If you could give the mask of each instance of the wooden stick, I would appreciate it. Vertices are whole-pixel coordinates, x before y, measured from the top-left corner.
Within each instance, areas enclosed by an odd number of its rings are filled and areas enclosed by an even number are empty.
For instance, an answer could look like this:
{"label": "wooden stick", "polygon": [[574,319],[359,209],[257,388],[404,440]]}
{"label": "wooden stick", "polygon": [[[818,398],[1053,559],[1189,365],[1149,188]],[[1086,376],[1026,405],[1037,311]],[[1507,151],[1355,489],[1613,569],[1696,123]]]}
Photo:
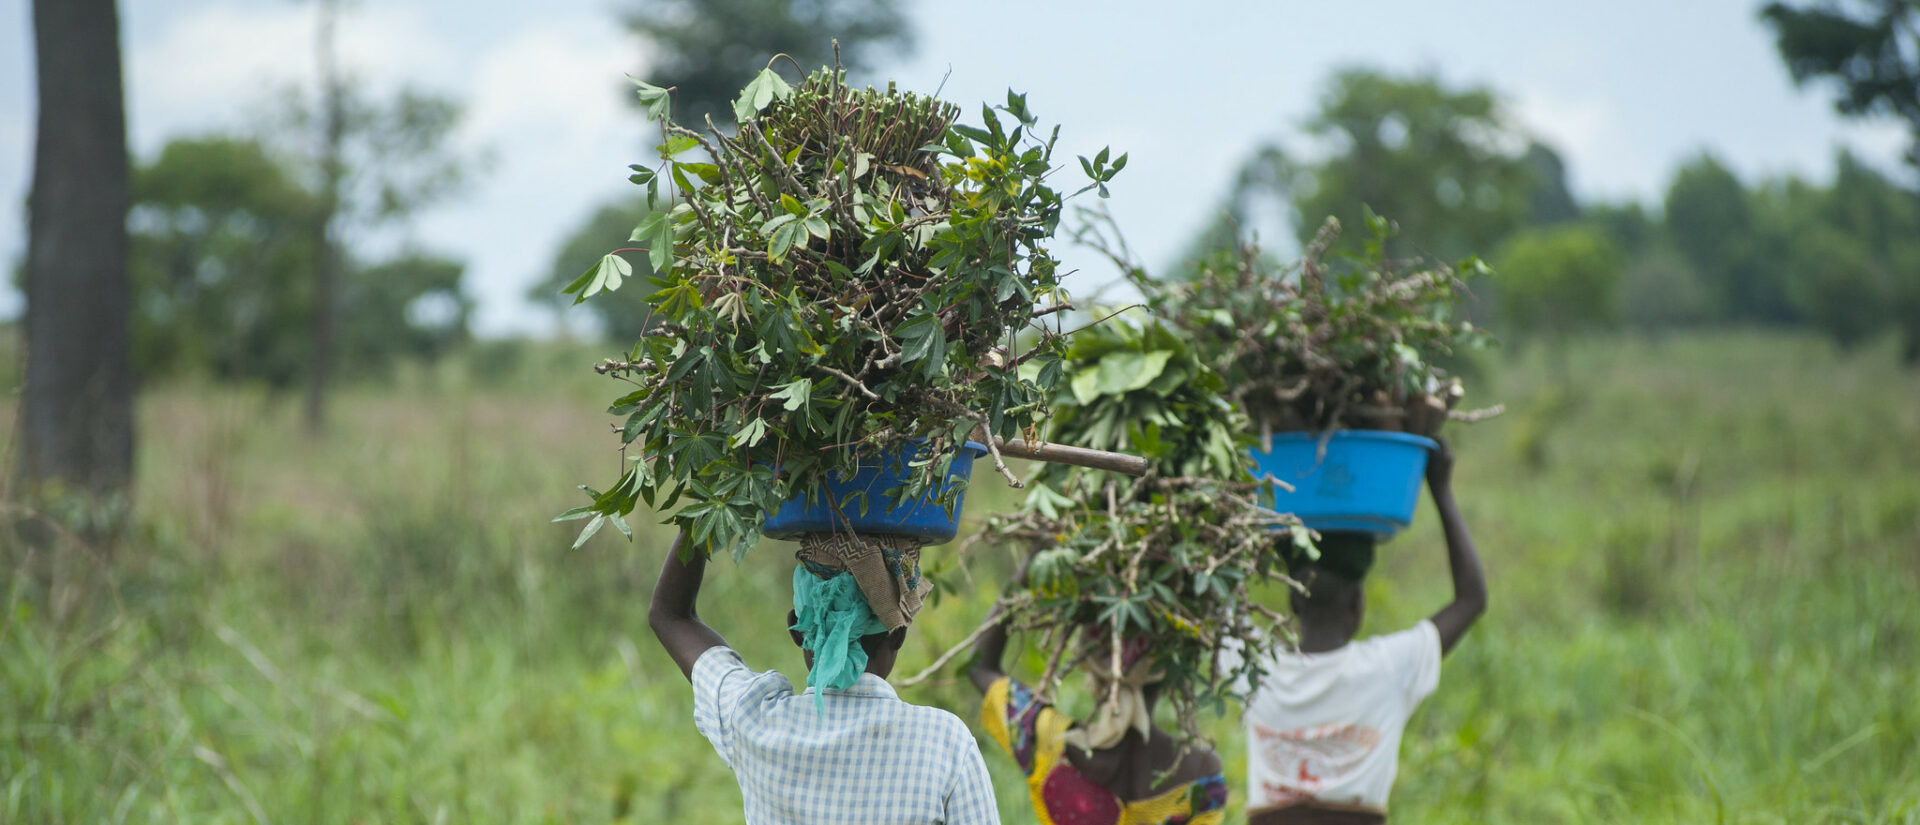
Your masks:
{"label": "wooden stick", "polygon": [[1148,459],[1139,456],[1054,444],[1033,444],[1021,439],[1004,440],[996,437],[993,442],[1001,455],[1117,472],[1136,477],[1144,476],[1149,468]]}

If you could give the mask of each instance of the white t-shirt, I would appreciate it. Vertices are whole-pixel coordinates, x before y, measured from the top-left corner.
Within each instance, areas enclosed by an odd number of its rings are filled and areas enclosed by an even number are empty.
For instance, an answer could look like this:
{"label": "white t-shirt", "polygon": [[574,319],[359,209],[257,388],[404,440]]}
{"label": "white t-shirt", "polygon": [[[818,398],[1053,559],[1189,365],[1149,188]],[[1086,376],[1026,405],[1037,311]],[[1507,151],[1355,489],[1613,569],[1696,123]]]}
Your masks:
{"label": "white t-shirt", "polygon": [[1336,650],[1317,653],[1279,652],[1266,665],[1267,673],[1248,700],[1244,715],[1248,745],[1248,810],[1278,807],[1305,802],[1385,813],[1404,727],[1416,706],[1437,688],[1442,653],[1439,635],[1431,621],[1425,620],[1404,631],[1350,643]]}

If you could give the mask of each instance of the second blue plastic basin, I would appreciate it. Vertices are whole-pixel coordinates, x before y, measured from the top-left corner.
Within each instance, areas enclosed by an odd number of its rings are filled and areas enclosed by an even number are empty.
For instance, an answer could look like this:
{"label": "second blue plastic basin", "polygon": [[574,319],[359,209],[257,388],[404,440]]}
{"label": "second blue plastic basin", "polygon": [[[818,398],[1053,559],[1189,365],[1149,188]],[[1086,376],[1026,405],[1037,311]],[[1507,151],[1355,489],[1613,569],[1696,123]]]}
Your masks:
{"label": "second blue plastic basin", "polygon": [[1384,540],[1410,525],[1416,506],[1429,451],[1438,445],[1431,439],[1399,432],[1340,429],[1327,440],[1324,457],[1319,454],[1320,433],[1289,433],[1273,435],[1271,453],[1252,449],[1257,472],[1294,485],[1292,493],[1275,486],[1273,508],[1279,512],[1296,514],[1306,526],[1320,531],[1337,530],[1369,532]]}

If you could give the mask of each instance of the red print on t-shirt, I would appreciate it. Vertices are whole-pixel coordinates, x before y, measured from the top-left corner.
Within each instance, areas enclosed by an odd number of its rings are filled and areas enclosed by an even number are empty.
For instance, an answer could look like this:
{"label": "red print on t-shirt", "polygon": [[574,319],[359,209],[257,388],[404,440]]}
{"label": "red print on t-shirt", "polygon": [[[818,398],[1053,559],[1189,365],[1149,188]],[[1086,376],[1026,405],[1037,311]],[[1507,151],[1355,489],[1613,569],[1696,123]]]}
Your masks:
{"label": "red print on t-shirt", "polygon": [[[1276,770],[1275,781],[1261,783],[1268,796],[1279,799],[1310,798],[1315,791],[1352,773],[1380,741],[1380,732],[1364,725],[1332,724],[1285,730],[1277,730],[1254,724],[1253,730],[1267,764]],[[1290,777],[1284,766],[1293,766]]]}

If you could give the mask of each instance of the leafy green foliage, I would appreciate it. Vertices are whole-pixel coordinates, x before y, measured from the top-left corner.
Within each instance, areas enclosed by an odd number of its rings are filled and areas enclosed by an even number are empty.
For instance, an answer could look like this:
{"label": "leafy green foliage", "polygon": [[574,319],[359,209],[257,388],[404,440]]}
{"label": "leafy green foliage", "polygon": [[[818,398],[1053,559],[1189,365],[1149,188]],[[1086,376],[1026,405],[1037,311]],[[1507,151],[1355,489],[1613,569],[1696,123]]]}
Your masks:
{"label": "leafy green foliage", "polygon": [[1796,319],[1787,287],[1793,274],[1776,264],[1763,232],[1753,199],[1733,172],[1710,154],[1703,153],[1678,170],[1666,193],[1663,210],[1668,236],[1674,245],[1687,258],[1728,319],[1777,323]]}
{"label": "leafy green foliage", "polygon": [[133,357],[136,371],[148,376],[200,370],[222,378],[262,380],[274,386],[290,386],[302,373],[305,320],[312,299],[306,276],[314,251],[308,226],[316,200],[287,167],[257,141],[223,137],[171,140],[151,162],[136,167],[130,216]]}
{"label": "leafy green foliage", "polygon": [[[1224,400],[1225,382],[1201,361],[1192,343],[1180,330],[1156,321],[1136,323],[1123,314],[1074,334],[1063,367],[1069,390],[1052,398],[1054,418],[1049,427],[1050,440],[1096,449],[1129,453],[1149,458],[1157,474],[1166,477],[1210,476],[1230,480],[1248,472],[1246,418]],[[1042,482],[1060,483],[1085,477],[1079,468],[1055,464],[1045,465],[1036,478]]]}
{"label": "leafy green foliage", "polygon": [[[562,518],[587,518],[583,538],[610,520],[617,528],[641,502],[665,511],[688,499],[672,517],[705,553],[725,547],[738,557],[754,543],[764,514],[792,495],[812,495],[826,475],[852,466],[860,454],[914,444],[907,482],[885,494],[894,502],[923,497],[943,477],[959,443],[980,433],[1010,438],[1044,419],[1064,340],[1036,320],[1066,301],[1048,244],[1065,199],[1047,184],[1057,130],[1042,136],[1023,96],[1009,94],[1005,107],[983,107],[978,126],[956,124],[957,107],[919,94],[848,87],[839,69],[822,69],[795,87],[764,70],[737,99],[742,120],[733,134],[694,131],[662,117],[659,167],[634,167],[633,183],[647,187],[650,213],[630,237],[647,248],[654,290],[647,303],[656,330],[601,370],[633,385],[608,411],[625,419],[619,437],[639,453],[614,485]],[[617,291],[626,276],[610,255],[565,288],[581,300]],[[1101,152],[1088,188],[1099,187],[1125,162]],[[1036,330],[1024,353],[1018,331]],[[1016,367],[1030,362],[1040,369],[1024,378]],[[641,83],[641,95],[658,98],[660,89]]]}
{"label": "leafy green foliage", "polygon": [[[1773,178],[1748,186],[1711,155],[1702,155],[1682,168],[1668,190],[1662,235],[1643,245],[1642,255],[1658,260],[1669,246],[1682,256],[1689,271],[1667,275],[1671,285],[1634,288],[1630,279],[1629,306],[1645,307],[1661,300],[1657,312],[1685,301],[1690,283],[1697,281],[1701,310],[1693,315],[1717,322],[1808,325],[1847,348],[1894,329],[1903,336],[1904,358],[1920,363],[1920,248],[1912,227],[1920,226],[1920,196],[1845,152],[1839,153],[1832,185],[1821,185],[1795,177]],[[1646,321],[1647,311],[1635,311],[1628,320]],[[1657,294],[1634,300],[1652,288]]]}
{"label": "leafy green foliage", "polygon": [[[152,161],[136,168],[129,226],[134,254],[130,256],[135,366],[145,376],[198,371],[221,379],[259,381],[278,389],[294,385],[310,366],[307,319],[315,306],[310,274],[315,258],[312,225],[319,199],[292,164],[256,140],[222,136],[171,140]],[[340,292],[342,366],[357,372],[378,371],[400,356],[435,357],[466,341],[471,302],[461,288],[464,267],[456,261],[418,252],[404,252],[384,261],[349,260]]]}
{"label": "leafy green foliage", "polygon": [[[1223,374],[1226,398],[1243,409],[1263,432],[1359,428],[1435,435],[1465,390],[1435,362],[1458,348],[1484,345],[1483,333],[1453,313],[1465,289],[1450,267],[1390,259],[1385,251],[1394,227],[1385,219],[1367,212],[1368,239],[1358,253],[1326,255],[1340,229],[1337,219],[1329,218],[1298,267],[1276,267],[1251,246],[1202,258],[1188,280],[1173,284],[1153,280],[1094,233],[1086,235],[1117,260],[1157,313],[1192,336],[1203,360]],[[1477,259],[1468,258],[1458,268],[1471,273],[1485,270]]]}
{"label": "leafy green foliage", "polygon": [[1618,317],[1621,256],[1609,238],[1598,229],[1578,224],[1522,231],[1507,242],[1499,256],[1495,279],[1501,316],[1511,330],[1530,335],[1561,339],[1573,333],[1610,326]]}
{"label": "leafy green foliage", "polygon": [[[1153,462],[1147,477],[1131,479],[1056,464],[1042,469],[1019,512],[992,517],[983,536],[1034,551],[1026,586],[1004,599],[1012,626],[1043,635],[1042,649],[1065,652],[1076,644],[1097,663],[1117,656],[1123,641],[1146,641],[1163,688],[1188,736],[1198,737],[1197,711],[1245,698],[1237,692],[1282,637],[1283,619],[1249,599],[1249,588],[1284,577],[1270,548],[1273,538],[1310,542],[1306,528],[1261,506],[1247,449],[1251,440],[1245,416],[1220,396],[1225,384],[1178,331],[1158,322],[1139,324],[1117,317],[1075,334],[1063,367],[1071,379],[1055,392],[1049,440],[1144,455]],[[1050,689],[1075,662],[1055,654],[1040,681]],[[1246,654],[1231,662],[1215,657],[1225,644]]]}
{"label": "leafy green foliage", "polygon": [[1753,196],[1763,227],[1762,237],[1791,242],[1772,263],[1793,273],[1787,295],[1806,321],[1844,347],[1854,347],[1891,328],[1903,334],[1903,356],[1909,364],[1920,363],[1920,232],[1920,196],[1897,185],[1845,152],[1838,157],[1835,178],[1829,189],[1791,184],[1763,188]]}
{"label": "leafy green foliage", "polygon": [[407,356],[428,360],[445,356],[471,341],[468,325],[473,309],[473,300],[462,288],[466,264],[449,258],[421,252],[406,252],[387,260],[352,267],[344,290],[340,345],[343,361],[365,370],[391,364],[396,357]]}

